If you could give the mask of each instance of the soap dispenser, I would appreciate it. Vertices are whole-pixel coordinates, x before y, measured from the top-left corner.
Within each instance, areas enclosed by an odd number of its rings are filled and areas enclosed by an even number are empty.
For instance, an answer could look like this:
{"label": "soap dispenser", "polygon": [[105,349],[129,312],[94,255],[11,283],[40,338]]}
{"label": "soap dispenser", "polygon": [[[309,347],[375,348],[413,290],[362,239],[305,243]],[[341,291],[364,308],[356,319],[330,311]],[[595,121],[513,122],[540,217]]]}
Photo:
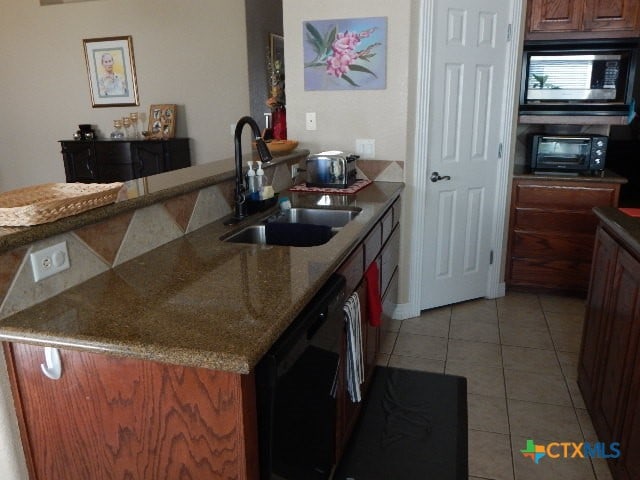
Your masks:
{"label": "soap dispenser", "polygon": [[257,182],[256,173],[253,168],[253,161],[248,161],[247,181],[247,185],[248,195],[250,199],[255,199],[258,195],[259,190],[257,187]]}
{"label": "soap dispenser", "polygon": [[264,186],[264,171],[262,168],[262,163],[261,161],[257,161],[257,166],[258,164],[257,170],[255,173],[255,178],[256,192],[260,193],[262,190]]}

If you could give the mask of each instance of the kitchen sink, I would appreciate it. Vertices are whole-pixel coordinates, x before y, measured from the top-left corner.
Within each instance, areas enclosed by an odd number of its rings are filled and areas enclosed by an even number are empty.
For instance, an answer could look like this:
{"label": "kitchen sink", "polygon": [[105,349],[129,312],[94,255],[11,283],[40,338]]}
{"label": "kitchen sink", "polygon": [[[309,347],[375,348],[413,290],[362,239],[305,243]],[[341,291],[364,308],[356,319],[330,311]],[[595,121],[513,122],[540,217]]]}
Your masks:
{"label": "kitchen sink", "polygon": [[324,244],[342,228],[359,214],[362,209],[350,209],[292,208],[291,209],[276,213],[264,219],[260,223],[248,226],[239,231],[221,239],[226,242],[257,244],[271,244],[295,246],[314,246]]}
{"label": "kitchen sink", "polygon": [[339,228],[344,226],[356,217],[360,213],[361,209],[339,209],[305,208],[292,208],[273,215],[266,220],[287,223],[299,223],[315,225],[327,225],[333,228]]}

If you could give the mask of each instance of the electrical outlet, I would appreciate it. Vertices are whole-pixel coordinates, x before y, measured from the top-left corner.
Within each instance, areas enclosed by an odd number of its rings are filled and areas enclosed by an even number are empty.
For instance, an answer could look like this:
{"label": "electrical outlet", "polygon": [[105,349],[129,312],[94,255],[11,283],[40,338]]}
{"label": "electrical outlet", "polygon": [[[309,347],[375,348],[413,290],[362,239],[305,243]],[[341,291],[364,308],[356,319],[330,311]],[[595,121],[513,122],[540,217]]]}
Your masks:
{"label": "electrical outlet", "polygon": [[375,159],[375,139],[356,139],[356,154],[360,155],[362,158],[369,159]]}
{"label": "electrical outlet", "polygon": [[295,164],[291,166],[291,177],[294,181],[298,173],[298,166],[299,165]]}
{"label": "electrical outlet", "polygon": [[36,282],[70,268],[69,258],[66,241],[64,241],[57,244],[29,254],[32,267],[34,278]]}

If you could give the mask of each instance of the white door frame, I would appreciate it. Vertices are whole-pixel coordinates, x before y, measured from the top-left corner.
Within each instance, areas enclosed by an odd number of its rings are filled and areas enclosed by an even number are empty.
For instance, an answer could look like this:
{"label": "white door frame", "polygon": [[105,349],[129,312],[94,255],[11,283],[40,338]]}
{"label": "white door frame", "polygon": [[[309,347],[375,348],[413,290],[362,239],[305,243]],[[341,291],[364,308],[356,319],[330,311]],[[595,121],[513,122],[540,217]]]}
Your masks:
{"label": "white door frame", "polygon": [[[423,254],[424,246],[421,241],[424,230],[424,218],[422,208],[426,201],[426,181],[428,177],[429,167],[427,148],[430,140],[427,129],[430,106],[430,74],[429,69],[432,47],[431,33],[433,29],[434,15],[434,0],[421,0],[419,18],[417,78],[416,83],[416,111],[413,148],[412,169],[413,176],[408,182],[412,188],[409,189],[411,209],[411,236],[409,257],[408,296],[409,304],[397,306],[394,317],[399,319],[414,317],[420,315]],[[516,95],[520,77],[518,69],[521,53],[521,33],[526,0],[515,0],[511,14],[511,40],[509,44],[505,70],[508,74],[506,81],[505,96],[514,100],[506,103],[502,116],[504,120],[501,129],[503,142],[503,153],[498,169],[492,231],[492,241],[494,260],[489,272],[486,297],[495,298],[504,295],[505,287],[501,274],[504,243],[507,200],[513,152],[515,145],[513,134],[516,122]]]}

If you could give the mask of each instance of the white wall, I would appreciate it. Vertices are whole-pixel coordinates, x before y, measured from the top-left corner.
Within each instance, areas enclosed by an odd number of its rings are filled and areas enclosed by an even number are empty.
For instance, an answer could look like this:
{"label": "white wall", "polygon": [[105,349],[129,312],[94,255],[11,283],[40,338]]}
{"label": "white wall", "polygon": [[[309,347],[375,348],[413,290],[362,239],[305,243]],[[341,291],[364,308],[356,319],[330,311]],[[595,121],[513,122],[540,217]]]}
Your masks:
{"label": "white wall", "polygon": [[[64,181],[64,170],[58,140],[71,138],[80,123],[96,124],[104,137],[111,133],[113,120],[134,111],[148,112],[149,106],[155,103],[174,103],[178,105],[177,135],[192,137],[192,163],[204,163],[232,156],[234,148],[229,126],[249,112],[245,16],[244,1],[233,0],[106,0],[55,5],[41,7],[38,0],[0,0],[0,110],[3,122],[0,131],[0,191],[43,182]],[[132,35],[140,101],[140,107],[91,108],[82,39],[91,38]]]}
{"label": "white wall", "polygon": [[[406,161],[408,79],[411,12],[412,0],[378,0],[345,2],[338,0],[327,0],[320,2],[309,0],[283,0],[285,49],[288,136],[300,141],[313,152],[330,149],[355,151],[355,138],[375,139],[376,159]],[[303,45],[303,21],[363,17],[387,17],[388,44],[384,46],[387,57],[387,80],[385,89],[380,90],[304,91]],[[317,131],[305,131],[305,112],[317,112]]]}

